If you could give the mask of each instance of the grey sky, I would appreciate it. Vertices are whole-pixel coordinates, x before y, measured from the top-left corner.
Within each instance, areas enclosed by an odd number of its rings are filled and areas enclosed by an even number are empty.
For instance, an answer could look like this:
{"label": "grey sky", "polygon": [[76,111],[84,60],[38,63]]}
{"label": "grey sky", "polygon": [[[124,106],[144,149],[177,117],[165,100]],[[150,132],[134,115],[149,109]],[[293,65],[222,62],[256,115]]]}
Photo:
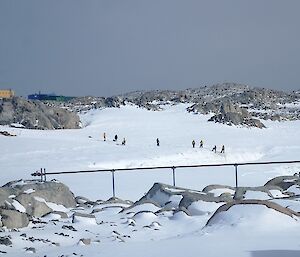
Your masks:
{"label": "grey sky", "polygon": [[107,96],[140,89],[182,89],[224,82],[239,82],[254,86],[289,90],[300,89],[300,1],[296,0],[222,0],[216,1],[182,0],[21,0],[0,0],[0,88],[13,88],[19,96],[37,92],[52,93],[68,95],[90,95]]}

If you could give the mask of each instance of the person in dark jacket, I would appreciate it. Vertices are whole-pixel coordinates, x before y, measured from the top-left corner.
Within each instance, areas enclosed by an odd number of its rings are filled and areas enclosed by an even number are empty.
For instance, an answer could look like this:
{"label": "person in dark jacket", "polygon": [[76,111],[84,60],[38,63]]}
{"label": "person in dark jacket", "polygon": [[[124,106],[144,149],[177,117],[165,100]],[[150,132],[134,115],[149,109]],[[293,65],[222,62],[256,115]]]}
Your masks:
{"label": "person in dark jacket", "polygon": [[157,147],[158,146],[160,146],[160,142],[158,137],[156,140]]}
{"label": "person in dark jacket", "polygon": [[217,148],[216,145],[215,145],[212,150],[212,151],[216,153]]}
{"label": "person in dark jacket", "polygon": [[225,153],[225,146],[223,144],[220,152],[221,153]]}
{"label": "person in dark jacket", "polygon": [[198,147],[203,148],[203,140],[200,141],[200,146]]}
{"label": "person in dark jacket", "polygon": [[122,145],[125,145],[126,143],[126,139],[124,138],[123,137]]}
{"label": "person in dark jacket", "polygon": [[195,145],[195,140],[192,140],[192,146],[194,149]]}
{"label": "person in dark jacket", "polygon": [[113,141],[117,141],[118,137],[116,134]]}

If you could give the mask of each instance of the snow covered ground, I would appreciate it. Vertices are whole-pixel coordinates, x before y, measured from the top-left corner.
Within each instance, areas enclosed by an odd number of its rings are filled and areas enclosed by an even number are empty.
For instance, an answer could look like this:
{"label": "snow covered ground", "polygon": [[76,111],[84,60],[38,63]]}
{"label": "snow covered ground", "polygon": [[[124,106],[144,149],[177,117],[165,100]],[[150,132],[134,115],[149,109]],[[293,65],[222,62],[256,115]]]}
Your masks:
{"label": "snow covered ground", "polygon": [[[31,179],[30,173],[44,167],[48,172],[55,171],[106,169],[137,167],[163,166],[264,161],[298,160],[300,155],[300,121],[280,122],[265,122],[267,129],[233,127],[207,122],[209,116],[190,114],[186,112],[186,104],[171,106],[164,106],[164,111],[154,112],[132,106],[91,111],[81,116],[85,128],[77,130],[36,131],[0,126],[0,130],[5,130],[18,136],[14,137],[0,136],[1,153],[0,158],[0,184],[19,179]],[[251,256],[255,257],[266,256],[300,256],[299,230],[300,222],[296,219],[289,218],[262,207],[255,209],[241,209],[241,218],[229,214],[221,220],[217,220],[214,226],[203,228],[209,218],[205,216],[188,216],[181,214],[169,219],[159,219],[164,228],[158,234],[154,228],[150,231],[140,230],[124,243],[114,240],[106,240],[86,246],[72,244],[66,239],[62,239],[61,247],[43,248],[43,244],[33,246],[40,249],[35,253],[23,253],[32,256],[74,256],[73,252],[87,256],[199,256]],[[172,185],[172,170],[164,170],[115,172],[116,196],[120,198],[135,201],[142,197],[156,181]],[[52,176],[47,179],[55,178],[64,183],[77,195],[85,196],[92,200],[100,199],[105,200],[112,196],[111,173],[96,173]],[[199,190],[210,184],[222,184],[235,186],[234,167],[224,168],[193,168],[176,170],[176,186]],[[262,186],[271,178],[281,175],[292,175],[300,170],[300,164],[283,164],[266,166],[245,166],[239,168],[239,186]],[[122,227],[122,218],[128,218],[107,210],[101,218],[108,222],[116,217],[119,228]],[[88,224],[90,232],[82,232],[82,237],[87,233],[100,233],[99,237],[110,237],[112,232],[110,225],[102,231],[93,231],[93,224]],[[39,236],[54,240],[56,227],[37,232]],[[223,143],[227,149],[225,154],[215,153],[210,150],[215,144],[220,152]],[[139,221],[152,224],[154,217],[142,216]],[[9,252],[7,256],[21,256],[17,250]],[[204,142],[204,148],[200,150],[199,145],[201,138]],[[126,146],[121,146],[121,140],[126,137]],[[119,138],[117,143],[112,140],[116,133]],[[103,141],[103,132],[107,134],[107,142]],[[160,138],[160,146],[156,147],[156,138]],[[192,148],[192,139],[196,140],[196,147]],[[20,238],[20,250],[23,243]],[[256,220],[256,214],[261,218]]]}

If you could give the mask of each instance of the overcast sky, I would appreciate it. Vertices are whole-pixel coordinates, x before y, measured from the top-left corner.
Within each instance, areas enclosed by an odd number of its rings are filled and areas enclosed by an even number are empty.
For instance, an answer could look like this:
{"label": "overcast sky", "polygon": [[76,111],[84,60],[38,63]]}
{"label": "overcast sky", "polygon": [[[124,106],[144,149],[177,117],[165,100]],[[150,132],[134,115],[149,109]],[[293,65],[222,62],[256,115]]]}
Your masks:
{"label": "overcast sky", "polygon": [[216,1],[182,0],[27,0],[0,0],[0,88],[13,88],[19,96],[37,92],[52,93],[74,96],[87,95],[108,96],[135,90],[162,89],[185,89],[225,82],[237,82],[255,86],[286,90],[300,89],[300,1],[296,0],[222,0]]}

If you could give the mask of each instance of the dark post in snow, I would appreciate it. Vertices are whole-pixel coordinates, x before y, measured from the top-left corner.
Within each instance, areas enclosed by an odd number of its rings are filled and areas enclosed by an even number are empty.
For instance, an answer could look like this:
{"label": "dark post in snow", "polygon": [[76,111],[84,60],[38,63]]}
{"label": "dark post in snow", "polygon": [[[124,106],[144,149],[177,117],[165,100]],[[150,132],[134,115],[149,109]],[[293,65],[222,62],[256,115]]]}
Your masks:
{"label": "dark post in snow", "polygon": [[113,197],[115,197],[115,180],[114,176],[115,170],[110,171],[112,172],[112,185]]}
{"label": "dark post in snow", "polygon": [[43,172],[44,170],[43,176],[44,174],[44,182],[46,182],[46,169],[44,167]]}
{"label": "dark post in snow", "polygon": [[234,164],[235,170],[235,186],[237,189],[238,185],[238,164]]}
{"label": "dark post in snow", "polygon": [[173,165],[172,169],[173,181],[173,186],[177,185],[175,183],[175,168]]}

